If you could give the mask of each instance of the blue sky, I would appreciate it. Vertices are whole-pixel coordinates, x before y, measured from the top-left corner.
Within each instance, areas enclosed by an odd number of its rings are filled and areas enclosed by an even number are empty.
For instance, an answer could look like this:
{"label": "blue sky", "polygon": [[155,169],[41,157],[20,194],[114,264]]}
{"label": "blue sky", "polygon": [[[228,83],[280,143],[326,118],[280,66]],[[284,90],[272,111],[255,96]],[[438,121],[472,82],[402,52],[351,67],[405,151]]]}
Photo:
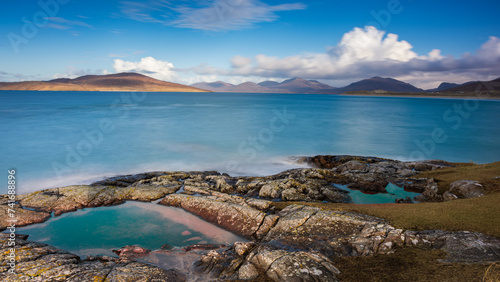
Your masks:
{"label": "blue sky", "polygon": [[437,86],[442,81],[457,82],[492,79],[500,76],[500,1],[414,1],[408,0],[368,1],[272,1],[264,0],[172,1],[158,0],[136,1],[51,0],[31,1],[0,1],[0,81],[45,80],[61,77],[74,77],[86,74],[103,74],[127,71],[141,72],[160,79],[189,84],[194,82],[222,80],[234,83],[246,81],[281,80],[295,76],[311,79],[317,79],[335,86],[342,86],[353,81],[378,75],[397,78],[424,88]]}

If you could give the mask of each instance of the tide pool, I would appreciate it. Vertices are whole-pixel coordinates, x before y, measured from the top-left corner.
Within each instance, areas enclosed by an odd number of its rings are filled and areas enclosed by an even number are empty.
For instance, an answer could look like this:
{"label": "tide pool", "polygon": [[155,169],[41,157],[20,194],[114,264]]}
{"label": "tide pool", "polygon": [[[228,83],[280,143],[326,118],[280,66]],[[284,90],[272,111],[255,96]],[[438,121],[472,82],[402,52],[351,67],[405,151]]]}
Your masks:
{"label": "tide pool", "polygon": [[18,234],[29,234],[29,240],[45,243],[68,251],[84,257],[98,254],[115,256],[112,250],[128,245],[137,245],[148,249],[155,250],[166,244],[176,247],[188,246],[200,243],[221,244],[231,244],[238,241],[246,241],[246,240],[180,209],[150,203],[134,202],[128,202],[118,206],[109,207],[89,208],[53,217],[46,222],[16,229]]}
{"label": "tide pool", "polygon": [[395,203],[395,199],[404,199],[409,196],[412,199],[421,194],[412,192],[405,191],[404,189],[393,184],[389,183],[385,188],[387,193],[368,194],[358,190],[348,188],[346,185],[334,184],[335,187],[349,192],[348,195],[351,197],[352,203],[359,204],[374,204]]}

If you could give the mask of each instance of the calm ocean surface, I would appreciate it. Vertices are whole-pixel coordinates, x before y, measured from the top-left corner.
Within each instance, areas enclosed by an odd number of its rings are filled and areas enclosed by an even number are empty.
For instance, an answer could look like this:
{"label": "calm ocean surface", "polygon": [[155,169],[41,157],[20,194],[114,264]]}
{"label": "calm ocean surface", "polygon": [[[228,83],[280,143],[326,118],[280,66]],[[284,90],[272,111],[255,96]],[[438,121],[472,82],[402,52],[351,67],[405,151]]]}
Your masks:
{"label": "calm ocean surface", "polygon": [[158,170],[215,170],[233,175],[267,175],[298,166],[287,160],[290,156],[334,154],[369,155],[403,160],[418,159],[441,159],[452,161],[487,163],[500,160],[500,101],[414,98],[350,97],[328,95],[250,94],[206,93],[156,93],[0,91],[0,165],[5,181],[0,181],[1,195],[7,192],[7,169],[15,169],[18,182],[18,193],[72,184],[89,183],[107,176]]}

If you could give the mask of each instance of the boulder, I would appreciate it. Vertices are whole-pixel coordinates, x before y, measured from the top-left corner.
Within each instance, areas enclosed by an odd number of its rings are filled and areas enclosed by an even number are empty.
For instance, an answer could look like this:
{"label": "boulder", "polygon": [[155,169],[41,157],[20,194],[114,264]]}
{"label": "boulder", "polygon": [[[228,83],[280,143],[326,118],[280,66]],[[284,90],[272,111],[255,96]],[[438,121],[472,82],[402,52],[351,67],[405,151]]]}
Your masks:
{"label": "boulder", "polygon": [[276,199],[281,198],[282,189],[276,185],[272,184],[266,184],[262,186],[259,193],[259,197],[264,198],[271,198]]}
{"label": "boulder", "polygon": [[246,262],[239,268],[238,273],[238,278],[241,280],[253,280],[258,278],[260,274],[259,273],[259,272],[255,266],[249,262]]}
{"label": "boulder", "polygon": [[298,192],[298,190],[294,188],[290,188],[285,190],[284,190],[281,195],[282,200],[287,201],[304,201],[307,197],[305,194]]}
{"label": "boulder", "polygon": [[460,197],[465,198],[481,197],[484,196],[484,188],[478,181],[468,180],[459,180],[461,181],[456,181],[450,184],[450,187],[449,192],[454,194]]}
{"label": "boulder", "polygon": [[422,194],[414,198],[419,202],[438,202],[443,201],[443,196],[439,194],[439,190],[438,185],[435,181],[434,179],[429,179]]}

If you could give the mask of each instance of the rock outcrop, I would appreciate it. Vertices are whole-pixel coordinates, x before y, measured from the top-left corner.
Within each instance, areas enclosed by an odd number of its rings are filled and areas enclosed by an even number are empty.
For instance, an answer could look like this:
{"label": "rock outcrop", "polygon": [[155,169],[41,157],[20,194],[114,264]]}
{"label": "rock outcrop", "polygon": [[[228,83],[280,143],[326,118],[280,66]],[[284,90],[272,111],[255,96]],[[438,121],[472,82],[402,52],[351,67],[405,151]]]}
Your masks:
{"label": "rock outcrop", "polygon": [[227,279],[270,279],[274,281],[337,281],[336,275],[339,271],[330,259],[341,256],[365,256],[392,253],[396,249],[410,246],[426,249],[441,249],[449,254],[445,262],[474,263],[489,263],[500,260],[500,239],[476,233],[462,232],[428,231],[422,232],[406,231],[392,227],[381,219],[353,213],[326,211],[320,209],[298,205],[292,205],[278,213],[279,218],[276,225],[260,240],[247,243],[236,243],[231,247],[211,251],[201,256],[196,265],[198,269],[215,277]]}
{"label": "rock outcrop", "polygon": [[[110,257],[93,257],[83,260],[78,256],[62,250],[44,244],[17,239],[15,246],[8,246],[9,234],[0,234],[0,280],[16,282],[21,281],[180,281],[186,281],[186,277],[180,272],[173,270],[166,270],[143,263],[131,261],[127,262],[122,262],[118,259]],[[8,273],[10,260],[8,257],[12,248],[15,254],[15,273]]]}
{"label": "rock outcrop", "polygon": [[[195,272],[217,280],[290,281],[337,281],[338,270],[332,260],[344,256],[364,256],[393,253],[396,248],[413,247],[445,250],[448,254],[447,262],[464,262],[468,263],[500,261],[500,239],[469,232],[417,231],[396,229],[383,219],[355,213],[325,210],[301,204],[290,205],[280,211],[275,209],[272,201],[317,202],[343,203],[351,201],[348,192],[336,188],[333,184],[340,184],[369,193],[384,193],[388,182],[422,194],[417,201],[438,201],[480,196],[484,193],[481,184],[469,181],[454,182],[445,194],[441,195],[435,180],[418,178],[419,171],[433,170],[452,165],[443,161],[402,162],[378,158],[343,156],[318,156],[302,160],[318,167],[290,170],[267,177],[233,177],[215,172],[156,172],[113,177],[88,185],[48,189],[17,197],[15,208],[19,226],[42,222],[55,215],[88,207],[115,205],[131,200],[148,202],[162,199],[159,204],[180,208],[244,237],[250,241],[236,243],[230,246],[216,245],[201,245],[187,247],[181,250],[167,246],[153,252],[136,246],[127,246],[115,251],[120,257],[90,257],[84,260],[77,256],[44,244],[26,241],[22,236],[16,239],[16,275],[9,274],[8,234],[0,234],[0,280],[9,281],[184,281]],[[8,201],[4,194],[0,199],[0,229],[7,229]],[[413,199],[404,199],[400,202],[409,202]]]}
{"label": "rock outcrop", "polygon": [[169,206],[180,207],[226,229],[245,237],[248,238],[260,239],[262,235],[267,233],[277,220],[276,216],[267,214],[263,212],[250,207],[237,204],[220,201],[201,196],[196,197],[180,194],[166,196],[160,203]]}

